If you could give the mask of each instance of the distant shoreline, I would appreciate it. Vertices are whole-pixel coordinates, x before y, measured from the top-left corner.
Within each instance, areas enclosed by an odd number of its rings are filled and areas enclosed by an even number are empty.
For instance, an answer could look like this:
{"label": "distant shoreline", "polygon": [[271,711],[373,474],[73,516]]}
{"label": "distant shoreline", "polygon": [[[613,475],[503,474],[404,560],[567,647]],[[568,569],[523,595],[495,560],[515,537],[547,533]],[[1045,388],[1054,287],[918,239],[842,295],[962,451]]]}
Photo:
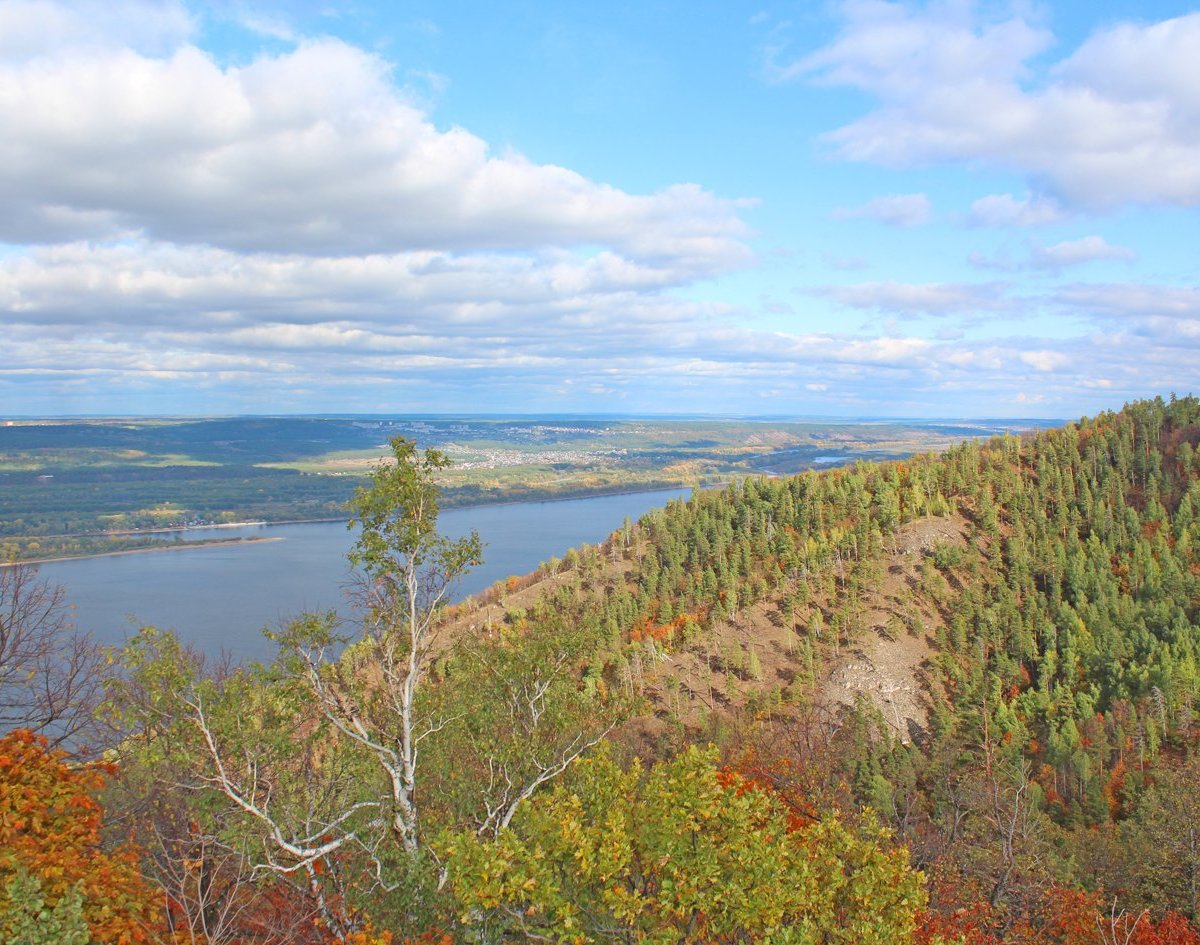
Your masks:
{"label": "distant shoreline", "polygon": [[[244,538],[224,540],[182,542],[137,548],[21,560],[13,562],[0,562],[0,567],[27,564],[33,565],[50,564],[61,561],[82,560],[114,556],[197,548],[227,547],[251,543],[282,541],[283,537],[249,536]],[[629,495],[684,491],[692,487],[685,485],[661,485],[650,488],[639,488],[592,492],[578,495],[521,498],[501,501],[442,505],[442,512],[549,502],[561,502]],[[38,537],[54,538],[73,537],[110,537],[157,534],[208,529],[348,522],[344,516],[271,521],[253,521],[191,526],[181,526],[113,532]]]}
{"label": "distant shoreline", "polygon": [[[680,484],[678,485],[662,485],[646,488],[622,488],[615,491],[606,491],[602,490],[567,496],[528,497],[497,501],[456,504],[442,504],[440,511],[457,511],[470,509],[541,503],[594,499],[615,496],[646,494],[658,492],[683,491],[690,489],[691,485]],[[706,488],[718,488],[723,486],[709,486]]]}
{"label": "distant shoreline", "polygon": [[226,523],[212,523],[192,525],[181,525],[132,529],[111,530],[100,532],[80,532],[41,536],[33,537],[60,538],[107,538],[169,533],[184,531],[237,528],[271,524],[264,520],[247,521]]}
{"label": "distant shoreline", "polygon": [[176,551],[194,549],[204,549],[282,541],[282,537],[254,536],[242,538],[213,541],[181,542],[174,544],[162,544],[145,547],[47,558],[25,559],[13,562],[0,562],[0,567],[10,567],[22,565],[34,565],[51,564],[64,561],[86,560],[105,557]]}

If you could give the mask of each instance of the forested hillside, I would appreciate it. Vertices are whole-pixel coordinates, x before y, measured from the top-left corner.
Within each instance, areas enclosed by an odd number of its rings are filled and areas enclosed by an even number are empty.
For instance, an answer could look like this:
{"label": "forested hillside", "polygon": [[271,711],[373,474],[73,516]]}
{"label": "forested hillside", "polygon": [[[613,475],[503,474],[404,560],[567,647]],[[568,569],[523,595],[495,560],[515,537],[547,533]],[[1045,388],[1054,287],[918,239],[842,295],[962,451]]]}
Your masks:
{"label": "forested hillside", "polygon": [[[380,468],[354,499],[361,622],[339,627],[331,615],[306,614],[275,634],[281,654],[271,666],[214,666],[161,632],[145,630],[121,656],[98,712],[109,753],[103,792],[104,855],[139,865],[145,883],[121,872],[128,941],[233,943],[308,942],[859,942],[1195,945],[1200,942],[1200,720],[1200,400],[1172,396],[1029,436],[966,443],[937,455],[745,482],[694,496],[457,607],[443,607],[445,589],[484,552],[476,542],[438,537],[436,476],[447,458],[394,440],[396,465]],[[104,941],[86,871],[68,896],[56,819],[38,815],[39,835],[0,857],[0,906],[11,925],[42,903]],[[0,831],[29,805],[30,783],[74,777],[33,735],[5,739]],[[72,781],[69,796],[96,788]]]}

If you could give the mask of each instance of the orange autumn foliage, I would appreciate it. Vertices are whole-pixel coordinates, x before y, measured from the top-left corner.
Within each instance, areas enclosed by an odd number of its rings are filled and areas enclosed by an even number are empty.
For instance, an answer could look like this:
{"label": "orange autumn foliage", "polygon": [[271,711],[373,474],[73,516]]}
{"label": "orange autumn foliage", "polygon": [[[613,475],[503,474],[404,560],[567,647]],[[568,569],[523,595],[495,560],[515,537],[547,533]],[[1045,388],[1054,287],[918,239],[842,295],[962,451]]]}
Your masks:
{"label": "orange autumn foliage", "polygon": [[1030,936],[1030,942],[1058,945],[1102,945],[1098,922],[1101,917],[1102,907],[1097,896],[1079,889],[1053,888],[1042,894],[1044,913],[1039,924],[1041,934],[1036,937]]}
{"label": "orange autumn foliage", "polygon": [[674,619],[664,624],[659,624],[648,618],[634,626],[630,632],[630,641],[635,642],[650,639],[660,642],[668,642],[672,640],[677,632],[683,628],[689,620],[699,624],[703,618],[703,614],[697,613],[682,613]]}
{"label": "orange autumn foliage", "polygon": [[[974,910],[963,910],[950,914],[944,914],[931,909],[924,909],[918,916],[918,923],[913,940],[916,945],[937,945],[948,942],[957,945],[1001,945],[1001,939],[988,929],[986,916]],[[982,903],[979,909],[985,909]]]}
{"label": "orange autumn foliage", "polygon": [[1200,945],[1200,932],[1182,914],[1175,912],[1169,912],[1157,923],[1140,923],[1131,941],[1131,945]]}
{"label": "orange autumn foliage", "polygon": [[920,917],[914,943],[918,945],[1083,945],[1200,945],[1200,932],[1182,915],[1170,911],[1157,922],[1147,913],[1113,912],[1098,894],[1072,888],[1053,887],[1043,891],[1034,914],[1011,917],[1006,921],[985,902],[979,901],[951,912],[925,910]]}
{"label": "orange autumn foliage", "polygon": [[800,831],[816,822],[820,816],[820,811],[813,803],[795,774],[796,766],[791,759],[783,758],[763,761],[752,748],[745,752],[733,768],[724,768],[717,773],[718,782],[726,787],[735,787],[739,796],[750,790],[756,790],[771,794],[783,803],[789,811],[787,821],[789,831]]}
{"label": "orange autumn foliage", "polygon": [[54,904],[77,883],[82,894],[84,916],[94,941],[103,945],[134,945],[150,941],[148,930],[155,912],[153,894],[138,872],[135,854],[126,849],[112,853],[102,850],[100,838],[103,810],[94,795],[102,787],[107,768],[101,765],[72,767],[63,762],[63,754],[49,749],[46,738],[21,729],[0,737],[0,912],[6,907],[8,881],[22,868],[39,880],[48,906]]}
{"label": "orange autumn foliage", "polygon": [[404,939],[402,945],[452,945],[453,941],[451,934],[437,930],[432,930],[424,933],[417,937]]}
{"label": "orange autumn foliage", "polygon": [[333,940],[329,945],[452,945],[453,939],[450,934],[439,930],[431,930],[417,936],[397,939],[388,931],[376,931],[373,926],[369,925],[366,929],[353,933],[346,937]]}
{"label": "orange autumn foliage", "polygon": [[1110,945],[1115,941],[1125,945],[1200,945],[1200,932],[1179,913],[1169,912],[1156,922],[1148,913],[1114,912],[1098,895],[1080,890],[1058,888],[1045,893],[1047,913],[1042,936],[1029,940],[1037,945]]}
{"label": "orange autumn foliage", "polygon": [[368,926],[368,928],[358,932],[352,933],[348,937],[336,939],[331,945],[393,945],[393,937],[391,933],[386,931],[380,932],[375,931],[372,927]]}

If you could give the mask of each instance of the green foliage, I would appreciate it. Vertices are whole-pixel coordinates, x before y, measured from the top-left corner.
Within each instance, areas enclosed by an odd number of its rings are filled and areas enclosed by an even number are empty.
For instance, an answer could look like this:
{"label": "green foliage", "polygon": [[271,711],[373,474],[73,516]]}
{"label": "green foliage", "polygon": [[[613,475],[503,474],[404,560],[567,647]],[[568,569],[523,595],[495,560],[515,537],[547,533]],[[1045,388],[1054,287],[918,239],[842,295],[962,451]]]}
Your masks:
{"label": "green foliage", "polygon": [[1121,875],[1135,884],[1141,900],[1160,910],[1176,910],[1194,920],[1200,918],[1200,758],[1194,758],[1184,765],[1159,772],[1153,785],[1141,799],[1133,817],[1123,825],[1127,861],[1121,864]]}
{"label": "green foliage", "polygon": [[961,549],[953,545],[944,542],[936,545],[933,550],[933,561],[939,569],[946,570],[962,564],[963,556]]}
{"label": "green foliage", "polygon": [[493,843],[460,833],[442,841],[462,920],[488,942],[543,940],[567,943],[606,941],[658,943],[678,941],[884,944],[902,941],[913,930],[916,910],[923,904],[921,876],[907,868],[903,851],[887,851],[881,834],[868,830],[862,836],[831,816],[805,827],[797,823],[788,808],[768,793],[716,768],[714,752],[690,748],[673,761],[660,763],[646,773],[637,762],[624,771],[606,754],[579,763],[573,781],[533,802]]}
{"label": "green foliage", "polygon": [[892,534],[914,520],[942,511],[964,521],[967,542],[938,541],[922,559],[918,592],[941,612],[940,647],[934,661],[937,683],[955,709],[940,715],[936,735],[979,744],[985,703],[990,726],[1028,754],[1060,820],[1103,817],[1104,776],[1132,754],[1139,766],[1190,737],[1200,684],[1200,480],[1197,473],[1200,401],[1190,398],[1141,402],[1058,431],[961,444],[943,455],[767,480],[749,480],[722,492],[701,492],[643,520],[636,538],[644,544],[626,581],[591,594],[582,588],[571,605],[572,620],[619,628],[627,638],[633,628],[655,624],[665,612],[694,615],[703,626],[725,621],[752,600],[777,599],[782,622],[797,627],[816,666],[860,626],[861,599],[881,579],[880,560],[892,551]]}
{"label": "green foliage", "polygon": [[462,639],[439,665],[438,697],[452,721],[428,744],[429,794],[435,805],[446,810],[448,822],[473,824],[477,829],[495,833],[521,792],[544,774],[556,776],[574,754],[595,742],[629,714],[629,699],[603,685],[595,657],[604,643],[594,627],[567,620],[551,600],[540,604],[531,615],[504,625],[495,637]]}
{"label": "green foliage", "polygon": [[359,527],[361,531],[350,558],[352,563],[364,568],[372,577],[397,573],[407,566],[443,573],[451,580],[481,561],[482,546],[477,534],[453,541],[437,535],[438,489],[434,479],[437,472],[449,466],[450,461],[443,452],[431,449],[419,454],[414,443],[401,437],[391,439],[392,462],[381,464],[371,473],[369,485],[358,487],[349,503],[351,513],[350,528]]}
{"label": "green foliage", "polygon": [[749,650],[747,660],[747,675],[753,680],[760,683],[764,677],[761,661],[756,650],[752,646]]}
{"label": "green foliage", "polygon": [[9,945],[92,945],[93,940],[84,917],[82,892],[77,884],[66,891],[53,906],[47,905],[40,882],[28,872],[19,871],[10,878],[7,889],[7,900],[0,911],[0,940]]}

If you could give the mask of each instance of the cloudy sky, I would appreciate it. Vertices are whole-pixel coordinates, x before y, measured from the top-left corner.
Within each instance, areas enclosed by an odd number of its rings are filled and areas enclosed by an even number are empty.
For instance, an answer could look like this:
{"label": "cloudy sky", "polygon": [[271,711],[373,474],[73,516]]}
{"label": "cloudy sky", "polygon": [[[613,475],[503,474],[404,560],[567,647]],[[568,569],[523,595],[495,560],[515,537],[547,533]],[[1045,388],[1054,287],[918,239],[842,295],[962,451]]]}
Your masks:
{"label": "cloudy sky", "polygon": [[567,412],[878,416],[1074,417],[1145,395],[1200,392],[1200,9],[1174,2],[884,2],[466,2],[462,0],[219,0],[209,3],[0,0],[0,415],[288,412]]}

